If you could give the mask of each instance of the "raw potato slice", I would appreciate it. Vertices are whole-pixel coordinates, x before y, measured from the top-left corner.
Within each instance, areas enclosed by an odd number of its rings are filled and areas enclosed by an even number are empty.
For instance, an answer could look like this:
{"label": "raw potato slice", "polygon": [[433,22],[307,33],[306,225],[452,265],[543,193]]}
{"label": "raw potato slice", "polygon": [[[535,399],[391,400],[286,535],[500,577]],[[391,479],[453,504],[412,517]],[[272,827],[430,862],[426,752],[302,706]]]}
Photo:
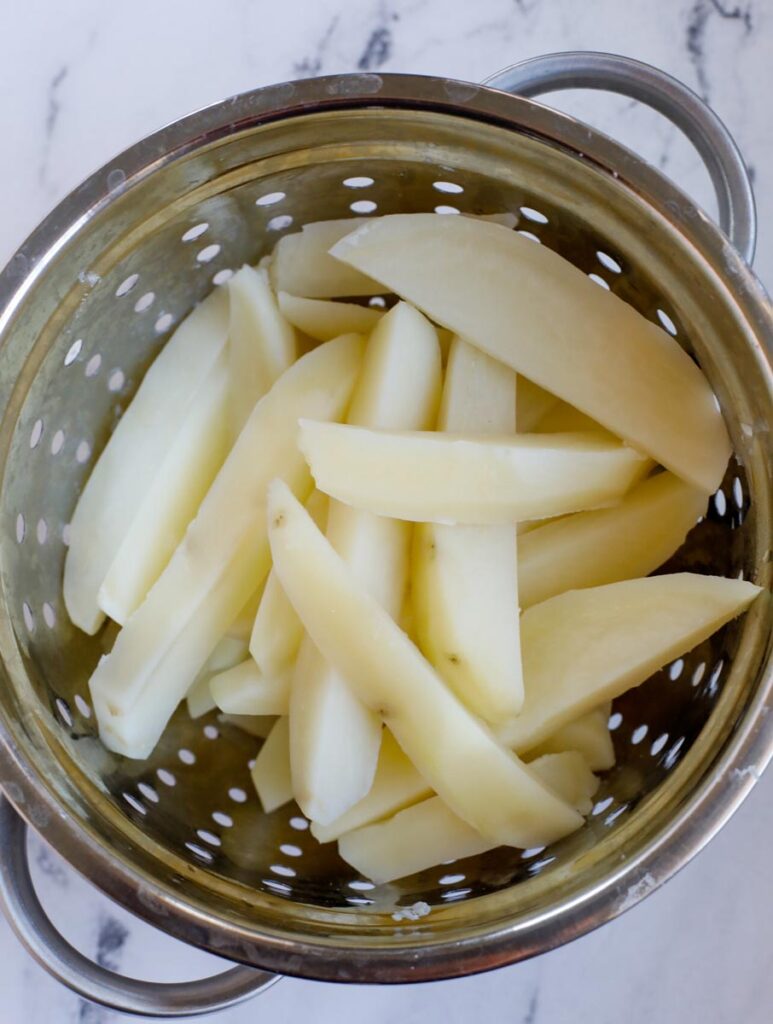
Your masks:
{"label": "raw potato slice", "polygon": [[228,302],[226,294],[217,290],[198,305],[179,326],[147,372],[132,402],[127,408],[90,475],[77,504],[70,525],[70,543],[64,568],[64,600],[71,621],[86,633],[95,634],[105,617],[98,604],[98,592],[139,510],[165,463],[192,404],[225,347],[228,327]]}
{"label": "raw potato slice", "polygon": [[202,384],[186,415],[161,471],[153,482],[122,543],[99,591],[99,606],[112,619],[122,625],[139,606],[173,554],[227,455],[231,444],[228,411],[228,379],[224,356],[220,357],[216,366]]}
{"label": "raw potato slice", "polygon": [[[301,623],[289,602],[273,569],[268,576],[263,594],[255,617],[250,639],[250,653],[262,672],[269,676],[276,676],[288,670],[296,659],[303,633]],[[328,497],[315,489],[309,497],[306,507],[320,530],[326,530],[328,506]]]}
{"label": "raw potato slice", "polygon": [[542,755],[528,762],[531,769],[563,799],[578,811],[582,816],[586,816],[592,811],[592,798],[598,789],[599,781],[581,753],[572,750]]}
{"label": "raw potato slice", "polygon": [[277,720],[276,716],[245,716],[221,714],[218,719],[219,721],[230,724],[251,736],[258,738],[264,739],[268,736]]}
{"label": "raw potato slice", "polygon": [[647,575],[661,565],[675,553],[699,518],[706,510],[707,498],[701,490],[666,471],[641,482],[614,508],[579,513],[539,526],[520,539],[518,554],[518,572],[521,607],[525,609],[565,591],[596,586]]}
{"label": "raw potato slice", "polygon": [[339,501],[384,516],[419,522],[486,524],[512,524],[521,519],[543,518],[613,504],[651,465],[650,461],[627,446],[606,440],[595,433],[497,437],[419,432],[376,431],[337,423],[324,423],[301,419],[298,443],[308,462],[318,488]]}
{"label": "raw potato slice", "polygon": [[287,715],[289,709],[290,689],[290,677],[287,673],[274,677],[264,676],[250,657],[241,663],[213,676],[210,681],[210,689],[215,705],[227,714],[253,716],[278,715]]}
{"label": "raw potato slice", "polygon": [[350,303],[300,297],[281,291],[278,296],[279,307],[288,321],[309,336],[320,341],[326,341],[346,333],[355,333],[370,334],[385,311]]}
{"label": "raw potato slice", "polygon": [[366,796],[342,815],[326,826],[312,821],[311,833],[319,842],[324,843],[335,840],[345,833],[391,816],[404,808],[432,796],[431,789],[402,751],[389,730],[384,730],[377,767],[372,786]]}
{"label": "raw potato slice", "polygon": [[615,756],[614,747],[608,723],[612,704],[608,702],[559,728],[540,744],[526,754],[529,759],[549,754],[575,751],[581,754],[592,771],[606,771],[615,764]]}
{"label": "raw potato slice", "polygon": [[197,719],[217,707],[210,692],[210,681],[213,676],[230,668],[242,661],[247,655],[247,645],[242,641],[226,636],[217,645],[194,682],[186,697],[186,702],[190,718]]}
{"label": "raw potato slice", "polygon": [[[415,527],[412,596],[419,645],[440,674],[469,708],[489,721],[502,721],[518,713],[523,700],[518,624],[518,589],[516,571],[516,535],[514,526],[450,526],[428,523]],[[515,434],[516,380],[514,372],[458,338],[453,343],[448,363],[437,429],[473,433]]]}
{"label": "raw potato slice", "polygon": [[519,374],[517,378],[516,395],[516,424],[518,433],[528,433],[533,432],[541,420],[561,401],[556,396],[538,386]]}
{"label": "raw potato slice", "polygon": [[[364,797],[372,785],[382,733],[380,717],[363,704],[342,676],[319,653],[309,637],[302,644],[293,680],[290,717],[292,774],[295,797],[307,817],[324,825],[331,822]],[[429,426],[435,419],[441,379],[440,355],[436,332],[421,314],[402,302],[383,317],[369,341],[348,416],[350,422],[376,426],[414,428]],[[395,620],[399,616],[407,587],[411,529],[405,523],[331,503],[327,527],[327,537],[356,580]]]}
{"label": "raw potato slice", "polygon": [[238,435],[257,402],[271,387],[279,376],[296,360],[295,332],[280,311],[270,287],[267,270],[244,266],[228,282],[230,310],[228,353],[231,426],[234,439]]}
{"label": "raw potato slice", "polygon": [[306,225],[299,232],[283,236],[275,247],[270,265],[271,284],[276,292],[287,292],[296,296],[319,299],[378,294],[385,291],[379,284],[358,271],[329,256],[329,248],[360,225],[367,222],[367,218],[349,218],[344,220],[321,221]]}
{"label": "raw potato slice", "polygon": [[[169,676],[173,695],[182,684],[180,700],[207,657],[266,574],[270,564],[263,509],[267,482],[280,473],[304,498],[311,485],[296,443],[298,416],[313,410],[323,417],[341,415],[347,405],[359,368],[364,341],[353,334],[322,345],[293,365],[256,406],[175,554],[147,597],[118,636],[110,654],[100,662],[90,681],[91,691],[116,713],[128,711],[148,685],[156,695],[168,681],[155,670],[197,614],[201,622],[202,635],[194,646],[205,651],[197,665],[191,652],[192,670],[185,681],[177,671]],[[206,610],[218,590],[217,615]]]}
{"label": "raw potato slice", "polygon": [[355,693],[375,711],[380,712],[403,750],[432,788],[458,814],[491,842],[528,847],[546,844],[578,828],[583,818],[546,788],[528,767],[498,744],[489,729],[460,703],[390,616],[354,578],[284,483],[275,481],[269,490],[268,515],[272,556],[280,578],[309,635],[327,661],[339,671]]}
{"label": "raw potato slice", "polygon": [[673,338],[612,293],[599,288],[589,277],[544,245],[538,245],[503,227],[467,218],[416,214],[383,217],[364,225],[332,247],[332,255],[415,304],[430,317],[589,415],[615,434],[710,495],[720,483],[731,451],[726,429],[709,384],[695,363]]}
{"label": "raw potato slice", "polygon": [[265,813],[270,813],[293,799],[290,771],[289,738],[289,722],[286,716],[277,720],[256,757],[251,777]]}
{"label": "raw potato slice", "polygon": [[[384,883],[422,871],[446,861],[453,861],[487,852],[497,845],[479,834],[461,819],[438,797],[432,797],[401,811],[390,819],[344,834],[339,840],[339,852],[342,858],[364,876],[377,883]],[[567,801],[589,810],[590,796],[599,784],[578,754],[559,754],[540,759],[530,766],[533,772]]]}
{"label": "raw potato slice", "polygon": [[532,749],[563,725],[642,682],[668,662],[692,649],[749,606],[762,589],[747,581],[685,573],[624,581],[590,589],[571,591],[529,608],[521,617],[521,636],[526,698],[520,715],[497,730],[501,741],[520,751]]}

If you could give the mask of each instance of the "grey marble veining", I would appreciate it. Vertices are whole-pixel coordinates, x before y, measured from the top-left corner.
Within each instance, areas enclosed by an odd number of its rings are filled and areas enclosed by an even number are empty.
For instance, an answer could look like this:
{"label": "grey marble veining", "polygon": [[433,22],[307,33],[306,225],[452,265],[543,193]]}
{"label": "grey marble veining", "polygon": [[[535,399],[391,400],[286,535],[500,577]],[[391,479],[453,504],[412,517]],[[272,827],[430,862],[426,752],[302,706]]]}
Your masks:
{"label": "grey marble veining", "polygon": [[[769,95],[773,82],[773,4],[768,0],[593,0],[291,0],[272,5],[256,0],[223,0],[217,5],[178,0],[139,0],[120,6],[97,0],[71,0],[66,4],[29,0],[25,4],[0,3],[0,34],[6,43],[0,67],[1,188],[0,263],[59,198],[114,153],[169,120],[233,93],[275,81],[355,70],[408,71],[479,80],[504,66],[545,51],[587,48],[624,53],[657,64],[694,87],[727,122],[754,173],[760,217],[757,271],[769,287],[773,282],[773,127]],[[681,875],[616,922],[544,957],[488,975],[446,983],[375,990],[285,981],[257,1001],[216,1018],[231,1024],[263,1019],[291,1024],[351,1020],[501,1024],[676,1024],[680,1022],[767,1024],[773,1017],[773,892],[769,852],[773,844],[773,778],[767,777],[723,833]],[[158,934],[93,891],[49,849],[35,840],[31,845],[34,875],[54,922],[85,952],[111,968],[158,981],[194,977],[218,969],[218,961]],[[563,94],[554,101],[639,151],[713,211],[709,180],[686,141],[658,117],[624,98]],[[112,1024],[125,1019],[88,1005],[58,987],[21,951],[7,924],[0,918],[0,1020],[5,1024]]]}

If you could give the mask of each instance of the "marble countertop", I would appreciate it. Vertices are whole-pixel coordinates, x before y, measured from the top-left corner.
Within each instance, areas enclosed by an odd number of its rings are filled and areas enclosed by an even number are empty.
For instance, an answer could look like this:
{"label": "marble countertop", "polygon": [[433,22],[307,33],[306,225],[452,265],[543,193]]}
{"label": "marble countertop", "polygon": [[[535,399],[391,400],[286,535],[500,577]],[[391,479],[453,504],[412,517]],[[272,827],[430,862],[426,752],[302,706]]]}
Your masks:
{"label": "marble countertop", "polygon": [[[230,94],[288,78],[363,69],[420,72],[476,80],[519,60],[544,52],[580,48],[620,52],[658,65],[688,83],[709,101],[730,128],[753,171],[761,226],[756,269],[769,288],[773,285],[773,141],[768,90],[773,86],[773,7],[768,0],[595,0],[294,0],[270,5],[260,0],[222,0],[216,5],[184,0],[138,0],[122,5],[95,0],[30,0],[0,4],[0,36],[6,41],[0,69],[0,111],[5,159],[0,162],[0,265],[53,204],[114,153],[165,122]],[[262,1019],[294,1024],[343,1020],[468,1022],[482,1017],[494,1024],[637,1024],[682,1022],[768,1024],[773,1004],[773,891],[769,852],[773,844],[773,776],[769,773],[729,825],[687,869],[642,904],[605,928],[541,958],[484,976],[445,983],[380,989],[285,981],[253,1003],[218,1016],[226,1024]],[[83,951],[118,970],[157,981],[190,978],[217,970],[218,962],[154,932],[100,896],[39,842],[32,841],[32,860],[41,892],[54,920]],[[685,140],[656,116],[619,97],[563,94],[559,104],[640,151],[713,212],[709,179]],[[0,1019],[6,1024],[111,1024],[128,1019],[88,1005],[62,989],[31,961],[0,918]]]}

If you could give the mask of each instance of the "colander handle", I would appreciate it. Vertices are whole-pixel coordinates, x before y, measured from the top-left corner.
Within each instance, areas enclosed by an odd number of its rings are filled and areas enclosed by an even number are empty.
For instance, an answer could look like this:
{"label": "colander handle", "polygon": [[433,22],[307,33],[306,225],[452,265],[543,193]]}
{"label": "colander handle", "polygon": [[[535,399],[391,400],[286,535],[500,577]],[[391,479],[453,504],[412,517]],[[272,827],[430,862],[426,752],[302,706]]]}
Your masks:
{"label": "colander handle", "polygon": [[3,848],[0,863],[0,907],[18,938],[32,956],[57,980],[84,998],[119,1012],[154,1018],[171,1018],[205,1014],[223,1009],[243,1001],[274,983],[279,977],[245,966],[237,966],[215,976],[190,982],[166,983],[145,982],[119,975],[91,961],[71,946],[54,927],[43,909],[32,883],[26,849],[26,825],[0,792],[0,840]]}
{"label": "colander handle", "polygon": [[655,67],[624,56],[595,52],[577,51],[544,55],[514,65],[488,78],[484,84],[529,98],[548,92],[580,88],[602,90],[621,94],[641,102],[662,114],[682,131],[696,148],[709,173],[717,196],[720,227],[750,266],[754,256],[756,237],[756,213],[751,178],[735,141],[721,120],[699,96],[681,82]]}

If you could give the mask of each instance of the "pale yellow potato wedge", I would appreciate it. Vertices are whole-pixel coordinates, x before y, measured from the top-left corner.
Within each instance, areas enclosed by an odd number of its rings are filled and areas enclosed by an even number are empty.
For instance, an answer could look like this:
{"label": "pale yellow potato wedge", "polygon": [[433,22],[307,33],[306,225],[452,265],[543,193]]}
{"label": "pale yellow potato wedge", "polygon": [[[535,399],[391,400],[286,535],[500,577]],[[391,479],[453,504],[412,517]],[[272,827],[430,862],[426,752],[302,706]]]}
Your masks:
{"label": "pale yellow potato wedge", "polygon": [[575,751],[582,755],[590,769],[595,772],[607,770],[615,764],[615,755],[613,742],[608,723],[611,710],[611,702],[605,704],[560,727],[541,743],[527,753],[527,760],[549,754]]}
{"label": "pale yellow potato wedge", "polygon": [[[377,883],[383,883],[413,874],[448,861],[454,861],[487,852],[498,845],[481,835],[455,814],[439,797],[435,796],[400,811],[393,817],[342,835],[339,839],[339,852],[342,858],[364,876]],[[564,799],[579,806],[585,814],[590,810],[590,797],[599,783],[578,754],[556,754],[542,758],[530,765],[531,770]]]}
{"label": "pale yellow potato wedge", "polygon": [[[303,633],[301,623],[287,598],[273,568],[266,581],[265,588],[255,616],[250,638],[250,653],[262,672],[271,677],[275,677],[289,670],[297,656]],[[320,530],[326,530],[328,507],[328,497],[314,488],[305,505]]]}
{"label": "pale yellow potato wedge", "polygon": [[379,294],[385,291],[378,283],[329,255],[330,248],[340,239],[365,222],[367,218],[354,218],[316,222],[304,226],[300,232],[284,235],[274,249],[269,266],[271,282],[275,291],[313,299],[325,299]]}
{"label": "pale yellow potato wedge", "polygon": [[[516,715],[523,701],[518,622],[518,589],[515,558],[516,535],[514,526],[450,526],[430,523],[416,525],[414,536],[412,597],[416,632],[423,652],[466,705],[492,723]],[[513,371],[458,338],[453,342],[447,367],[437,429],[476,434],[514,434],[516,414],[516,376]]]}
{"label": "pale yellow potato wedge", "polygon": [[269,734],[275,723],[278,719],[274,716],[247,716],[220,714],[217,719],[223,723],[230,724],[249,735],[258,738],[265,739]]}
{"label": "pale yellow potato wedge", "polygon": [[[198,674],[225,634],[229,624],[233,619],[233,609],[243,603],[253,587],[256,573],[260,571],[260,551],[256,552],[254,540],[251,536],[248,544],[242,545],[210,591],[171,644],[165,648],[149,681],[142,686],[125,709],[115,704],[102,686],[89,686],[102,740],[109,749],[134,759],[145,759],[150,755],[179,703],[186,696]],[[106,663],[107,655],[100,663],[98,670]],[[121,637],[120,632],[114,649]]]}
{"label": "pale yellow potato wedge", "polygon": [[189,715],[193,719],[197,719],[217,707],[210,691],[210,681],[212,677],[228,669],[241,662],[247,656],[247,645],[242,641],[225,635],[217,645],[193,683],[186,696],[186,702]]}
{"label": "pale yellow potato wedge", "polygon": [[294,329],[281,312],[270,286],[267,271],[244,265],[227,283],[230,305],[229,336],[228,340],[229,408],[233,438],[237,437],[257,402],[271,387],[276,380],[296,359],[296,342]]}
{"label": "pale yellow potato wedge", "polygon": [[186,419],[187,414],[226,345],[228,326],[228,302],[226,294],[217,290],[198,305],[179,326],[146,373],[139,388],[91,472],[76,506],[70,526],[70,542],[64,567],[64,600],[71,621],[86,633],[95,634],[105,617],[98,603],[99,590],[133,522],[155,481],[166,472],[166,462]]}
{"label": "pale yellow potato wedge", "polygon": [[419,307],[432,318],[590,416],[618,436],[709,494],[720,484],[730,453],[728,433],[706,378],[676,340],[615,295],[598,287],[583,273],[545,245],[538,245],[503,227],[466,218],[415,214],[388,216],[363,225],[331,248],[333,256]]}
{"label": "pale yellow potato wedge", "polygon": [[277,720],[257,755],[251,774],[252,780],[265,813],[270,813],[292,800],[293,796],[290,772],[289,739],[289,722],[286,716]]}
{"label": "pale yellow potato wedge", "polygon": [[281,581],[314,644],[365,704],[381,715],[406,754],[431,786],[453,810],[491,842],[530,847],[553,841],[579,827],[583,818],[545,786],[529,768],[496,741],[491,731],[462,705],[395,622],[356,580],[282,480],[270,486],[268,504],[269,533],[273,560]]}
{"label": "pale yellow potato wedge", "polygon": [[652,463],[632,449],[592,433],[574,434],[519,435],[508,437],[379,430],[300,419],[299,443],[319,489],[341,502],[381,515],[412,521],[452,524],[513,524],[519,520],[542,518],[614,504]]}
{"label": "pale yellow potato wedge", "polygon": [[631,580],[565,593],[526,610],[521,617],[521,635],[526,699],[519,715],[496,731],[501,741],[517,750],[531,750],[561,726],[645,681],[654,671],[688,651],[746,609],[762,589],[744,580],[683,573]]}
{"label": "pale yellow potato wedge", "polygon": [[225,459],[232,443],[228,410],[228,379],[225,356],[221,356],[215,367],[202,384],[186,415],[162,469],[150,487],[132,522],[99,590],[98,598],[101,609],[112,619],[123,626],[142,602],[176,549]]}
{"label": "pale yellow potato wedge", "polygon": [[387,728],[383,735],[378,762],[372,785],[366,796],[342,815],[327,825],[311,822],[311,833],[321,843],[333,841],[346,833],[391,816],[404,808],[432,796],[431,789],[403,752]]}
{"label": "pale yellow potato wedge", "polygon": [[[347,680],[319,654],[311,638],[304,639],[293,676],[290,720],[292,778],[296,799],[309,819],[325,824],[339,817],[367,793],[374,779],[382,730],[380,719],[349,686]],[[409,428],[427,427],[434,421],[440,389],[441,367],[438,340],[432,325],[412,307],[401,302],[382,318],[370,338],[348,416],[349,422],[376,426]],[[356,580],[393,618],[399,617],[407,587],[411,530],[405,522],[384,518],[332,502],[328,514],[327,537]]]}
{"label": "pale yellow potato wedge", "polygon": [[238,664],[212,676],[209,682],[210,691],[215,705],[226,714],[250,716],[287,715],[289,709],[290,691],[290,676],[288,672],[273,677],[264,675],[251,657]]}
{"label": "pale yellow potato wedge", "polygon": [[516,395],[516,426],[518,433],[529,433],[535,430],[540,422],[560,401],[558,397],[545,390],[519,374],[517,378]]}
{"label": "pale yellow potato wedge", "polygon": [[578,513],[538,527],[519,539],[518,572],[521,608],[527,608],[568,590],[591,587],[646,575],[660,566],[678,550],[689,531],[706,510],[707,498],[701,490],[668,472],[663,472],[639,483],[613,508]]}
{"label": "pale yellow potato wedge", "polygon": [[346,333],[370,334],[384,313],[383,309],[371,308],[353,303],[339,302],[321,299],[313,299],[292,295],[286,292],[279,292],[277,297],[280,309],[288,321],[307,335],[319,341],[326,341]]}
{"label": "pale yellow potato wedge", "polygon": [[[116,714],[128,711],[148,686],[156,697],[169,682],[169,700],[183,687],[171,710],[185,693],[211,651],[268,572],[270,562],[263,509],[268,480],[281,474],[304,498],[310,490],[310,480],[296,443],[298,416],[313,409],[316,416],[340,416],[346,408],[360,366],[363,340],[351,334],[319,347],[293,365],[256,406],[181,543],[158,581],[118,636],[110,654],[99,663],[90,682],[91,693]],[[175,671],[161,677],[156,670],[193,620],[198,619],[200,635],[185,659],[179,647]]]}

